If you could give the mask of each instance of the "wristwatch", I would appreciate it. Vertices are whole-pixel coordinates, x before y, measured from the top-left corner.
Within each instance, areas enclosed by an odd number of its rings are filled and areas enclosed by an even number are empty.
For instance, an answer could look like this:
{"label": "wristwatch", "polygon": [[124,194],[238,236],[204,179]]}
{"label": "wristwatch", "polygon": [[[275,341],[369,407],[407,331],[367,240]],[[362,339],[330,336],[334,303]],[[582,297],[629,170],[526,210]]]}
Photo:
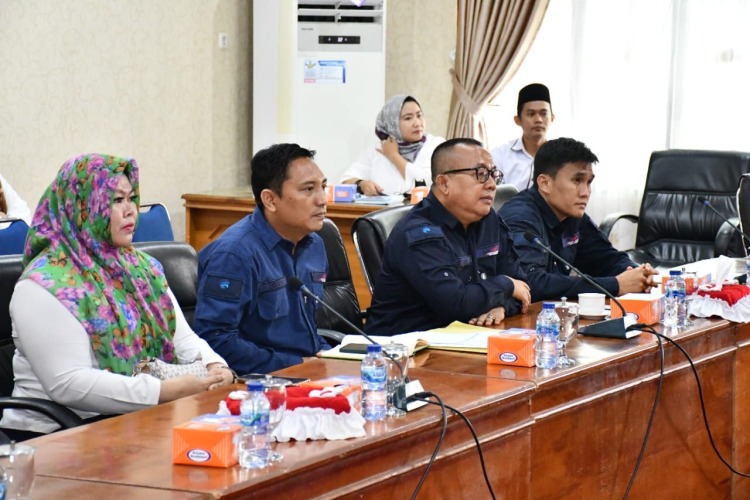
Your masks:
{"label": "wristwatch", "polygon": [[363,181],[363,179],[358,179],[355,183],[355,184],[357,187],[357,193],[362,194],[363,194],[363,192],[360,185]]}

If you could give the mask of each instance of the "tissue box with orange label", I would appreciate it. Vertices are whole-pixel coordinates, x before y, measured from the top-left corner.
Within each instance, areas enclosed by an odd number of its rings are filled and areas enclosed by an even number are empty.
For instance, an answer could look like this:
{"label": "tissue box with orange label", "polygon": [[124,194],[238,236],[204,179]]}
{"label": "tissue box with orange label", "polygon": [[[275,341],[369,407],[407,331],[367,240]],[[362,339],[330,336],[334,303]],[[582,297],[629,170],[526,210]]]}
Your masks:
{"label": "tissue box with orange label", "polygon": [[529,329],[513,328],[488,336],[488,343],[487,362],[490,364],[500,364],[527,367],[535,366],[535,359],[534,344],[536,335],[536,331]]}
{"label": "tissue box with orange label", "polygon": [[[637,322],[652,325],[659,322],[661,318],[662,307],[661,302],[661,296],[648,293],[628,293],[618,298],[620,302],[628,313],[635,313]],[[622,311],[614,304],[610,304],[611,308],[611,318],[617,318],[622,317]]]}
{"label": "tissue box with orange label", "polygon": [[238,459],[235,442],[235,436],[241,429],[239,417],[209,414],[199,416],[188,422],[175,426],[173,430],[173,463],[217,467],[229,467],[237,463]]}

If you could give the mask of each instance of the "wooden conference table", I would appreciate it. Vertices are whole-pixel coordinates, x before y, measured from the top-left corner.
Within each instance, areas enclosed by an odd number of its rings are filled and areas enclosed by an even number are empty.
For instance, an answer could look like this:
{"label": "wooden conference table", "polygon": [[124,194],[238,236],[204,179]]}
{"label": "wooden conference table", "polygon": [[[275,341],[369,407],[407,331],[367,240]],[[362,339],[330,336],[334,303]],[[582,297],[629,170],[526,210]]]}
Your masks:
{"label": "wooden conference table", "polygon": [[[579,336],[569,345],[569,353],[579,364],[569,369],[543,370],[486,364],[485,356],[427,350],[414,357],[410,375],[470,419],[480,439],[495,494],[504,498],[621,498],[631,475],[645,432],[659,377],[659,350],[652,336],[645,334],[630,340],[593,339]],[[227,498],[268,497],[281,494],[288,498],[353,497],[403,498],[412,494],[440,434],[440,409],[431,405],[401,418],[366,424],[367,437],[342,441],[291,442],[277,445],[286,459],[263,471],[246,471],[237,466],[226,469],[171,464],[172,427],[202,413],[213,412],[228,390],[218,390],[29,441],[36,449],[36,472],[47,493],[55,482],[80,489],[89,483],[93,493],[108,484],[144,492],[160,491],[176,498]],[[750,480],[733,477],[714,455],[704,429],[695,384],[689,365],[674,347],[667,346],[664,384],[651,435],[630,498],[750,498]],[[740,471],[750,470],[750,436],[745,426],[750,412],[750,327],[718,319],[695,319],[695,327],[674,337],[692,356],[701,378],[710,424],[718,448]],[[474,442],[464,423],[451,415],[445,440],[419,498],[487,498]],[[318,359],[279,372],[314,379],[359,372],[357,362]],[[532,327],[540,306],[535,303],[530,314],[507,320],[504,326]]]}
{"label": "wooden conference table", "polygon": [[[198,251],[217,238],[230,226],[255,209],[255,201],[250,187],[199,194],[183,194],[186,216],[186,241]],[[370,306],[371,296],[362,271],[353,242],[351,228],[354,220],[363,215],[384,208],[383,206],[368,205],[349,203],[329,203],[327,209],[327,217],[333,221],[339,229],[346,249],[356,291],[362,311]]]}

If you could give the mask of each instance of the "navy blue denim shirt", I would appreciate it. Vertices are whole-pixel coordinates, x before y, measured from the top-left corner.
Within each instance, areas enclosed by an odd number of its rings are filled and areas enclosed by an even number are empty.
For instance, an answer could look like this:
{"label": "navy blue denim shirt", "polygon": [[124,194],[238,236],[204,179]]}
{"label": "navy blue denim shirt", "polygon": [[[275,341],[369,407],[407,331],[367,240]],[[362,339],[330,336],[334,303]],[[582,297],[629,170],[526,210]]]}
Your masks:
{"label": "navy blue denim shirt", "polygon": [[504,307],[506,317],[520,312],[521,304],[512,297],[514,286],[508,276],[525,281],[525,276],[509,235],[509,230],[494,211],[464,230],[462,225],[431,193],[405,216],[392,231],[386,246],[381,272],[375,288],[366,326],[367,334],[391,335],[446,326],[456,320],[465,322],[497,307]]}
{"label": "navy blue denim shirt", "polygon": [[315,314],[317,305],[289,287],[286,279],[295,275],[315,294],[322,297],[327,268],[327,260],[322,239],[314,233],[303,238],[292,252],[294,245],[280,236],[268,223],[260,210],[256,209],[253,213],[234,224],[217,239],[199,252],[199,279],[198,298],[193,328],[239,374],[258,372],[265,373],[301,363],[304,356],[313,356],[320,350],[330,347],[317,333]]}
{"label": "navy blue denim shirt", "polygon": [[535,244],[526,240],[525,232],[531,232],[542,242],[614,295],[618,295],[619,287],[615,276],[626,270],[628,266],[637,267],[624,252],[617,251],[587,214],[580,219],[569,217],[560,222],[536,187],[532,187],[521,192],[503,205],[499,213],[511,230],[514,243],[530,285],[532,302],[544,300],[556,300],[563,296],[574,299],[579,293],[596,292],[600,291],[579,277],[570,275],[570,269]]}

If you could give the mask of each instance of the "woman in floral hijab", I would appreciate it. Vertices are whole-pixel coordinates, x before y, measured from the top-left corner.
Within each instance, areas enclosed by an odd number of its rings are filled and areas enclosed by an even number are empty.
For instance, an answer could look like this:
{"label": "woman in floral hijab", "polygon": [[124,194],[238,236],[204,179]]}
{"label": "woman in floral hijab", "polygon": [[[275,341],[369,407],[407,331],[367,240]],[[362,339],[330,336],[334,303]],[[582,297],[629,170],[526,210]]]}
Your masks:
{"label": "woman in floral hijab", "polygon": [[[160,263],[131,245],[137,221],[139,201],[138,168],[133,159],[91,154],[75,157],[64,164],[53,182],[42,197],[34,215],[24,254],[25,270],[16,287],[10,305],[16,348],[14,359],[15,385],[13,395],[50,399],[70,407],[85,418],[128,412],[230,383],[233,377],[224,360],[190,329],[168,286]],[[162,381],[147,375],[131,376],[138,361],[153,357],[169,363],[189,362],[200,357],[210,371],[207,377],[184,376]],[[42,416],[28,411],[6,410],[0,423],[4,427],[45,433],[56,429],[56,424]]]}

